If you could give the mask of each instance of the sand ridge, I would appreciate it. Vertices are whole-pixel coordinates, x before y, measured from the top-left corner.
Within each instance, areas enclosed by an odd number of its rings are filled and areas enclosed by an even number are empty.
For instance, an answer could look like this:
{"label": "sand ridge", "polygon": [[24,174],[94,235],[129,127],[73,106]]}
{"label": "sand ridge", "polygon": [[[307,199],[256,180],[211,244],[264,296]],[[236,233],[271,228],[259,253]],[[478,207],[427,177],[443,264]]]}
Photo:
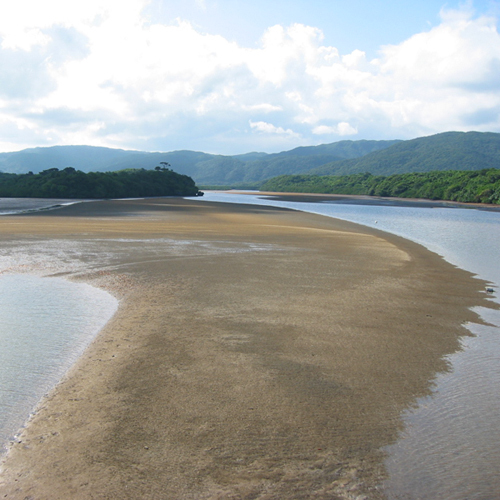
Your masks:
{"label": "sand ridge", "polygon": [[384,498],[377,486],[384,477],[382,448],[398,438],[401,411],[427,392],[437,371],[447,369],[443,356],[459,348],[459,337],[468,333],[462,323],[479,319],[469,307],[486,304],[483,283],[414,243],[346,222],[280,208],[212,203],[169,198],[152,200],[109,201],[72,205],[52,212],[0,218],[0,244],[14,245],[40,238],[57,243],[99,241],[99,264],[91,251],[74,257],[84,263],[67,276],[101,286],[121,299],[118,312],[52,393],[42,401],[37,412],[1,464],[0,497],[14,499],[118,498],[173,499],[321,499]]}

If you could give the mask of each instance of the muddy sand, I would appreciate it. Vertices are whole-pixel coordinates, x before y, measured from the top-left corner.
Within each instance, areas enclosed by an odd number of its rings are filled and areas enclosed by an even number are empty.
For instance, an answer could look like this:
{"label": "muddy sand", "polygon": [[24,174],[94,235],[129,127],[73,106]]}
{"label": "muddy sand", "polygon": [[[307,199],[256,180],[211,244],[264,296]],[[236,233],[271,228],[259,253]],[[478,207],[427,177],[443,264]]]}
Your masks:
{"label": "muddy sand", "polygon": [[39,408],[1,463],[0,499],[341,499],[384,498],[378,486],[385,477],[383,447],[395,441],[401,428],[400,412],[429,392],[436,372],[448,369],[443,356],[459,348],[459,337],[468,333],[463,323],[479,320],[469,307],[485,304],[484,283],[413,242],[346,222],[284,209],[167,198],[81,203],[49,212],[0,218],[0,244],[13,248],[36,244],[44,255],[27,265],[9,271],[62,276],[99,286],[121,299],[118,312]]}

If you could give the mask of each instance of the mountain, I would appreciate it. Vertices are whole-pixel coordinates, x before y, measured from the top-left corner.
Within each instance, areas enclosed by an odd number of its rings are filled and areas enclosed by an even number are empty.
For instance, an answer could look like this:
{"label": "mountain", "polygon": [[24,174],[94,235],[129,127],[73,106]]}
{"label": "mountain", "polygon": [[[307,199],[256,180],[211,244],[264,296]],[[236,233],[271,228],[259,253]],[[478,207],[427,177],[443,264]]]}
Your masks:
{"label": "mountain", "polygon": [[7,173],[16,173],[18,174],[31,172],[36,173],[51,168],[57,168],[62,169],[70,166],[83,171],[88,171],[90,166],[92,171],[103,171],[107,170],[109,165],[119,161],[124,158],[137,152],[102,147],[82,146],[57,146],[53,147],[42,147],[27,149],[18,152],[0,153],[0,171]]}
{"label": "mountain", "polygon": [[37,173],[52,168],[62,169],[70,167],[86,172],[92,171],[99,172],[115,171],[133,168],[152,169],[161,162],[168,162],[174,171],[192,177],[198,184],[231,185],[246,183],[258,183],[268,178],[284,174],[304,172],[334,160],[353,158],[391,145],[398,141],[341,141],[336,143],[317,146],[302,147],[276,154],[256,152],[232,156],[216,155],[193,151],[153,152],[129,151],[125,150],[86,146],[58,146],[43,148],[34,148],[12,153],[0,153],[0,172],[11,173]]}
{"label": "mountain", "polygon": [[346,140],[334,143],[305,147],[299,147],[292,150],[274,154],[270,154],[246,163],[242,181],[248,183],[254,183],[263,181],[272,177],[281,175],[305,173],[316,167],[335,161],[360,157],[374,151],[382,150],[399,142],[395,140],[387,141],[374,141],[364,140],[356,141]]}
{"label": "mountain", "polygon": [[178,151],[165,153],[155,152],[130,151],[100,147],[84,146],[55,146],[53,147],[27,149],[19,152],[5,153],[0,153],[0,171],[7,173],[37,173],[52,168],[62,169],[70,167],[86,172],[102,172],[136,168],[152,169],[161,162],[168,162],[176,172],[192,176],[196,175],[202,178],[212,176],[214,170],[222,172],[223,177],[231,177],[231,170],[237,167],[242,167],[245,163],[228,156],[220,156],[191,151]]}
{"label": "mountain", "polygon": [[10,153],[0,153],[0,172],[11,173],[36,173],[52,168],[62,169],[70,167],[86,172],[105,172],[129,169],[153,169],[162,162],[167,162],[175,172],[190,176],[198,185],[229,186],[259,186],[263,181],[277,176],[295,174],[344,175],[369,172],[376,175],[437,170],[476,170],[500,167],[500,133],[448,132],[406,141],[355,141],[349,140],[315,146],[301,147],[274,154],[255,152],[232,156],[216,155],[193,151],[152,152],[132,151],[86,146],[61,146],[28,149]]}
{"label": "mountain", "polygon": [[269,156],[268,153],[260,152],[250,152],[250,153],[235,155],[232,157],[234,158],[244,162],[247,162],[254,161],[262,159],[267,156]]}
{"label": "mountain", "polygon": [[421,172],[451,170],[479,170],[491,168],[500,168],[500,134],[496,133],[464,132],[447,132],[431,136],[399,142],[383,150],[370,153],[360,158],[348,160],[332,162],[311,170],[308,174],[321,175],[345,175],[368,172],[375,175],[387,175],[414,172]]}

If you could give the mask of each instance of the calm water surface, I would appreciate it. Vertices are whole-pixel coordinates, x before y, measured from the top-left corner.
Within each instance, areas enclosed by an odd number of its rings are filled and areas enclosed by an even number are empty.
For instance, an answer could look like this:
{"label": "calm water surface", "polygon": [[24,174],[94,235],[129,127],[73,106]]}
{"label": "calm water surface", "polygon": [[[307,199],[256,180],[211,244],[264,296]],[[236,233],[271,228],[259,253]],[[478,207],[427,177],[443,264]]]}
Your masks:
{"label": "calm water surface", "polygon": [[[493,326],[468,325],[474,336],[463,340],[464,350],[449,356],[452,372],[437,374],[434,395],[418,400],[416,408],[407,410],[404,416],[405,430],[397,443],[387,448],[386,466],[390,479],[382,486],[389,499],[428,500],[491,500],[500,498],[500,327],[500,312],[480,307],[477,312]],[[436,207],[432,208],[365,205],[329,202],[313,203],[277,201],[257,195],[243,195],[207,192],[202,200],[281,206],[339,218],[390,232],[422,244],[457,266],[467,270],[492,283],[496,290],[500,282],[500,212],[472,209]]]}
{"label": "calm water surface", "polygon": [[44,278],[28,275],[0,275],[0,445],[2,449],[23,424],[41,397],[57,383],[65,372],[114,313],[117,307],[117,300],[108,293],[85,284],[75,283],[59,278]]}

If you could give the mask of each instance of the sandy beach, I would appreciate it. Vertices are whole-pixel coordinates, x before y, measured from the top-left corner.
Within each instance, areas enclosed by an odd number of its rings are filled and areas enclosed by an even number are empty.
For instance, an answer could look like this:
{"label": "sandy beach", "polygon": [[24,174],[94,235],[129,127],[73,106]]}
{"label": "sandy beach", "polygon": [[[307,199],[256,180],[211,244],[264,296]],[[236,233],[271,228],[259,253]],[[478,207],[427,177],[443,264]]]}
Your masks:
{"label": "sandy beach", "polygon": [[[448,368],[442,357],[458,349],[460,336],[469,334],[463,323],[480,320],[470,307],[487,305],[484,283],[413,242],[377,231],[330,218],[278,208],[203,202],[187,199],[165,198],[81,203],[49,212],[0,218],[0,244],[11,247],[41,244],[46,258],[8,272],[31,272],[80,280],[108,291],[120,300],[119,310],[56,388],[46,398],[0,465],[0,497],[10,499],[378,499],[384,496],[377,486],[385,478],[383,447],[395,442],[401,429],[401,412],[430,391],[435,374]],[[79,251],[61,258],[59,250],[70,244]]]}

